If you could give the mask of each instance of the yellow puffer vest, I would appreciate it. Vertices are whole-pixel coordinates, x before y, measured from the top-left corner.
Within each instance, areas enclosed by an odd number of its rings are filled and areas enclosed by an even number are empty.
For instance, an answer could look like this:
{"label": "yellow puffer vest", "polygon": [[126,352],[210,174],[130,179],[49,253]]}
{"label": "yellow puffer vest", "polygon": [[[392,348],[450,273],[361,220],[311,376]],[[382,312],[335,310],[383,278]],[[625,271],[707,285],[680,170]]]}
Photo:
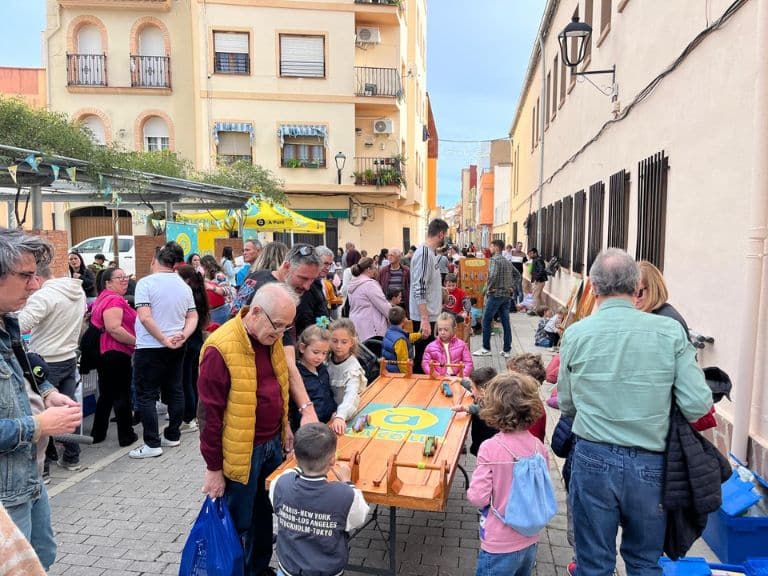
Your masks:
{"label": "yellow puffer vest", "polygon": [[[242,318],[248,311],[247,307],[242,309],[238,317],[225,323],[207,338],[201,350],[200,359],[208,347],[212,346],[221,354],[229,371],[231,384],[223,419],[222,443],[223,453],[223,473],[226,478],[243,484],[247,484],[250,473],[254,434],[256,423],[257,393],[257,375],[254,352],[248,335],[243,324]],[[281,339],[271,346],[271,363],[280,385],[283,403],[282,430],[283,435],[288,422],[289,392],[289,378],[287,365]]]}

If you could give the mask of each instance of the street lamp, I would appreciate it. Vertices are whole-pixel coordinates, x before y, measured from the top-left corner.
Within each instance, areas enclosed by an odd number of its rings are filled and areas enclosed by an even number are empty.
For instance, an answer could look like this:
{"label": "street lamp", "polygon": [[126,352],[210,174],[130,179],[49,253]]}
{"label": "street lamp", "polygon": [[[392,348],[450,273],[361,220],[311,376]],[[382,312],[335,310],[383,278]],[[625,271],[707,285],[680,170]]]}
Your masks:
{"label": "street lamp", "polygon": [[[615,84],[615,64],[611,69],[590,71],[576,72],[575,67],[582,63],[586,55],[587,47],[591,41],[592,32],[592,28],[589,24],[580,22],[578,16],[573,16],[572,20],[558,35],[558,41],[560,46],[561,58],[563,64],[570,67],[572,75],[577,76],[581,75],[612,74],[612,84]],[[574,50],[569,51],[569,43]]]}
{"label": "street lamp", "polygon": [[336,154],[334,158],[337,169],[337,174],[338,184],[341,185],[342,183],[342,172],[344,168],[346,161],[346,156],[341,152]]}

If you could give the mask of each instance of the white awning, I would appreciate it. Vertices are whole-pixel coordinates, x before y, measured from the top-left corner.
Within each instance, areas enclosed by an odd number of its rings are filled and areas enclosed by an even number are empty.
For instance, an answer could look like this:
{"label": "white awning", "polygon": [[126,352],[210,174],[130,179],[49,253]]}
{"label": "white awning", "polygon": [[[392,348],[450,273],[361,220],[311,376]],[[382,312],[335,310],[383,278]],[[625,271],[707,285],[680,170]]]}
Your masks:
{"label": "white awning", "polygon": [[214,124],[213,130],[214,144],[219,145],[219,139],[218,132],[235,132],[248,133],[249,135],[251,147],[253,144],[254,132],[253,125],[249,123],[219,122]]}
{"label": "white awning", "polygon": [[327,127],[323,125],[293,125],[281,125],[278,134],[280,138],[281,149],[285,142],[285,137],[316,137],[325,145],[327,145]]}

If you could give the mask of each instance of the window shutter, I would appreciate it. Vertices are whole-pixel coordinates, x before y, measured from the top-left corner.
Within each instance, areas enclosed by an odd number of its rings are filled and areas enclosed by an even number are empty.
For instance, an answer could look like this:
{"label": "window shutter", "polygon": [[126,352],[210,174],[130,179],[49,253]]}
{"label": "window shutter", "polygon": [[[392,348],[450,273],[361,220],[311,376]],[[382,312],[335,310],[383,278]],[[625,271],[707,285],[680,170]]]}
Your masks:
{"label": "window shutter", "polygon": [[280,35],[280,73],[284,76],[325,77],[324,55],[324,36],[304,36]]}
{"label": "window shutter", "polygon": [[234,156],[251,156],[251,150],[249,134],[244,132],[219,132],[219,142],[217,150],[219,155]]}
{"label": "window shutter", "polygon": [[249,38],[247,33],[221,32],[214,32],[214,51],[224,53],[233,53],[248,54],[248,42]]}

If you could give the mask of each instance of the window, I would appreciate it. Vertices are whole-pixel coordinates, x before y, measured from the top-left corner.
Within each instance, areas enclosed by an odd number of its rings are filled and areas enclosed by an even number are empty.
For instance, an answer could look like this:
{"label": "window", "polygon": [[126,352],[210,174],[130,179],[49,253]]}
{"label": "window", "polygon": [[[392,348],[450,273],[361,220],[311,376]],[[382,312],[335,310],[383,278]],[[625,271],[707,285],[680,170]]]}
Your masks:
{"label": "window", "polygon": [[218,131],[217,159],[220,164],[231,164],[239,161],[252,162],[252,156],[250,135],[248,132],[234,131]]}
{"label": "window", "polygon": [[562,243],[563,221],[562,215],[563,203],[561,199],[554,203],[553,214],[553,223],[552,227],[553,233],[553,255],[562,261]]}
{"label": "window", "polygon": [[514,222],[513,224],[512,233],[512,242],[513,244],[517,244],[518,238],[518,222]]}
{"label": "window", "polygon": [[540,98],[537,98],[535,112],[536,110],[535,125],[535,143],[537,144],[540,140],[540,119],[541,109]]}
{"label": "window", "polygon": [[573,196],[568,196],[562,200],[563,204],[562,231],[561,265],[564,267],[569,267],[571,263],[572,234],[573,230]]}
{"label": "window", "polygon": [[587,251],[587,270],[591,269],[592,264],[602,248],[603,227],[604,201],[605,189],[604,182],[600,181],[590,186],[589,193],[589,231]]}
{"label": "window", "polygon": [[249,44],[249,33],[245,32],[214,32],[214,73],[229,74],[246,75],[250,74]]}
{"label": "window", "polygon": [[586,204],[586,194],[583,189],[575,194],[574,201],[573,242],[573,259],[572,270],[576,273],[584,273],[585,230]]}
{"label": "window", "polygon": [[534,106],[531,111],[531,152],[535,148],[536,142],[536,107]]}
{"label": "window", "polygon": [[558,103],[558,77],[560,73],[560,70],[558,65],[559,61],[559,55],[555,55],[552,71],[552,79],[553,83],[552,85],[551,108],[551,114],[553,120],[556,115]]}
{"label": "window", "polygon": [[67,55],[68,85],[101,86],[107,86],[106,57],[102,44],[102,34],[98,27],[91,25],[83,25],[77,32],[77,53]]}
{"label": "window", "polygon": [[560,80],[560,98],[561,102],[564,101],[566,94],[566,68],[565,64],[561,61],[560,66],[561,79]]}
{"label": "window", "polygon": [[[591,27],[593,26],[593,0],[585,0],[585,11],[584,22]],[[590,38],[589,43],[586,44],[585,49],[585,57],[584,61],[586,66],[587,65],[591,55],[591,51],[592,35]]]}
{"label": "window", "polygon": [[106,132],[104,124],[98,116],[94,115],[89,115],[82,118],[80,121],[81,126],[88,131],[89,135],[94,143],[100,145],[106,145]]}
{"label": "window", "polygon": [[280,34],[280,77],[303,77],[324,78],[326,73],[325,68],[325,36],[292,35]]}
{"label": "window", "polygon": [[168,127],[163,119],[156,116],[151,116],[145,121],[142,128],[143,134],[144,150],[149,151],[168,150],[170,146],[170,141]]}
{"label": "window", "polygon": [[534,247],[538,248],[536,242],[537,242],[538,216],[538,212],[534,212],[529,214],[527,218],[526,223],[528,242],[528,248],[529,250]]}
{"label": "window", "polygon": [[551,76],[551,72],[547,72],[546,87],[544,97],[544,101],[543,112],[545,123],[545,129],[549,127],[549,104],[550,98]]}
{"label": "window", "polygon": [[610,27],[611,20],[612,0],[601,0],[601,24],[600,28],[601,36]]}
{"label": "window", "polygon": [[630,190],[629,186],[630,176],[624,169],[610,176],[609,191],[608,241],[608,247],[615,247],[626,251],[628,243],[629,199]]}
{"label": "window", "polygon": [[636,251],[635,256],[637,260],[648,260],[663,271],[665,238],[668,158],[663,151],[641,161],[638,165],[638,215]]}
{"label": "window", "polygon": [[141,29],[138,38],[138,54],[131,54],[131,78],[132,86],[170,88],[170,59],[166,56],[164,36],[161,29],[152,24]]}
{"label": "window", "polygon": [[289,168],[326,168],[327,127],[323,125],[281,125],[279,132],[281,148],[281,166]]}

